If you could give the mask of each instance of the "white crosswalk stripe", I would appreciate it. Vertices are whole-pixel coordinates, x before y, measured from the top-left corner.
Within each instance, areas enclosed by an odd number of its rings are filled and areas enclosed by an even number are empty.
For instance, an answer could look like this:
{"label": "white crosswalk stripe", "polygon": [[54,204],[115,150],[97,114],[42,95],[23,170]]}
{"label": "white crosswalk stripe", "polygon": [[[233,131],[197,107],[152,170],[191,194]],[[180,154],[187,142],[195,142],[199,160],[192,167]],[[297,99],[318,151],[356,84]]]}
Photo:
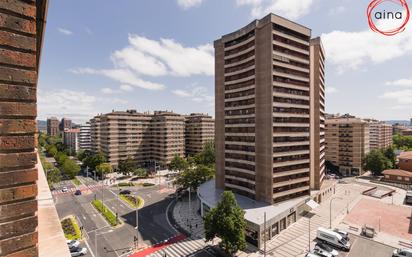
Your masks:
{"label": "white crosswalk stripe", "polygon": [[205,246],[203,239],[196,239],[188,238],[184,240],[173,244],[163,249],[149,255],[151,257],[164,257],[164,252],[169,257],[182,257],[187,256],[201,249]]}

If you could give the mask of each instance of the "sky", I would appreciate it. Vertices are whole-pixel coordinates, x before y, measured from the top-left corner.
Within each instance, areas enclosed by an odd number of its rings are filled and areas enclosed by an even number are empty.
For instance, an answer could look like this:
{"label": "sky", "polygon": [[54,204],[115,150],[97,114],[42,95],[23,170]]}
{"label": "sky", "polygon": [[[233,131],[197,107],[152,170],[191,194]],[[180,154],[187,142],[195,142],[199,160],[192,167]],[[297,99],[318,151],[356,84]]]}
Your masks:
{"label": "sky", "polygon": [[198,112],[214,115],[214,56],[213,41],[246,25],[257,18],[261,18],[271,12],[311,28],[313,37],[321,36],[326,53],[326,112],[331,113],[348,113],[365,118],[374,118],[382,120],[409,119],[412,115],[412,26],[410,21],[404,32],[390,37],[373,32],[368,25],[366,10],[370,0],[134,0],[102,1],[98,0],[59,0],[50,2],[38,84],[38,119],[45,119],[51,116],[70,118],[80,124],[98,114],[119,110],[134,109],[141,111],[168,110],[183,114]]}

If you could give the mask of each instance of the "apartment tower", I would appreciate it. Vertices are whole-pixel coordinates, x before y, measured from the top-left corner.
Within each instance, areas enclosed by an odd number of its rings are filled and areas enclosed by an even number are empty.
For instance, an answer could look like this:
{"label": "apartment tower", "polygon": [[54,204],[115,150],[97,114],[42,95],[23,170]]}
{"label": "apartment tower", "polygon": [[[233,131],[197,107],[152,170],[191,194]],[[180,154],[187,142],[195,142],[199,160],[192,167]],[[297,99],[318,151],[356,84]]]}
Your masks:
{"label": "apartment tower", "polygon": [[387,124],[383,122],[380,122],[376,120],[367,120],[369,123],[369,140],[370,150],[384,149],[390,147],[392,144],[392,131],[393,129],[391,124]]}
{"label": "apartment tower", "polygon": [[343,115],[343,116],[327,119],[326,120],[326,131],[325,135],[326,141],[326,160],[331,162],[333,165],[337,166],[340,172],[344,175],[359,175],[363,174],[362,164],[364,157],[370,150],[369,143],[369,126],[368,122],[350,115]]}
{"label": "apartment tower", "polygon": [[79,149],[79,139],[80,129],[65,129],[65,130],[63,133],[63,142],[66,147],[70,152],[71,153],[77,153],[77,152]]}
{"label": "apartment tower", "polygon": [[310,185],[312,190],[320,190],[325,174],[325,52],[320,37],[318,37],[311,40],[310,45],[310,122]]}
{"label": "apartment tower", "polygon": [[[229,190],[256,200],[268,203],[276,203],[310,194],[310,111],[311,107],[310,82],[310,64],[311,30],[303,26],[273,14],[270,14],[260,20],[256,20],[244,27],[232,33],[223,36],[214,43],[215,49],[216,153],[216,188]],[[319,51],[313,55],[313,61],[318,60],[313,76],[317,74],[323,75],[323,58],[321,46],[315,40],[312,45],[314,50]],[[323,81],[314,82],[313,88],[320,88]],[[318,172],[322,163],[318,162],[316,171]],[[316,100],[321,103],[321,95]],[[320,116],[320,111],[313,114]]]}
{"label": "apartment tower", "polygon": [[100,151],[100,115],[96,116],[90,120],[90,129],[91,147],[91,151],[96,153],[96,152]]}
{"label": "apartment tower", "polygon": [[91,126],[89,122],[85,122],[87,123],[80,125],[79,140],[79,148],[83,150],[91,150]]}
{"label": "apartment tower", "polygon": [[185,121],[185,134],[186,156],[192,155],[192,156],[202,151],[203,147],[207,141],[214,141],[214,120],[212,117],[205,114],[199,114],[193,113],[188,116],[186,116]]}
{"label": "apartment tower", "polygon": [[59,126],[61,132],[63,132],[67,129],[71,129],[72,127],[72,122],[71,120],[66,118],[62,118],[60,123]]}
{"label": "apartment tower", "polygon": [[47,134],[50,136],[57,136],[59,133],[59,121],[56,117],[52,117],[47,119]]}

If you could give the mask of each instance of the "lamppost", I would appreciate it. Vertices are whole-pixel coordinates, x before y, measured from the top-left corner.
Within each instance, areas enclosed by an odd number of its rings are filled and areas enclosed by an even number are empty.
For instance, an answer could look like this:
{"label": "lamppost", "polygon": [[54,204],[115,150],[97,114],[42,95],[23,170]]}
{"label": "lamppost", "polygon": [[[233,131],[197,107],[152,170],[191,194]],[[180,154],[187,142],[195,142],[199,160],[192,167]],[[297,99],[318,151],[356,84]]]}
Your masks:
{"label": "lamppost", "polygon": [[139,239],[138,223],[138,211],[139,207],[138,204],[137,204],[135,212],[136,214],[136,228],[135,226],[136,232],[136,250],[138,249]]}
{"label": "lamppost", "polygon": [[105,226],[101,228],[97,228],[93,231],[91,231],[88,233],[93,232],[95,233],[94,237],[95,241],[95,257],[98,257],[98,252],[97,248],[98,250],[97,243],[97,232],[102,229],[110,227],[111,226]]}
{"label": "lamppost", "polygon": [[308,215],[309,215],[308,218],[309,223],[308,224],[308,247],[309,251],[311,250],[310,246],[311,242],[311,218],[314,216],[318,216],[318,215],[314,213],[308,212],[307,216]]}
{"label": "lamppost", "polygon": [[338,199],[342,200],[342,198],[340,197],[332,197],[330,201],[330,224],[329,228],[331,229],[332,227],[332,223],[331,225],[332,221],[332,202],[334,199]]}

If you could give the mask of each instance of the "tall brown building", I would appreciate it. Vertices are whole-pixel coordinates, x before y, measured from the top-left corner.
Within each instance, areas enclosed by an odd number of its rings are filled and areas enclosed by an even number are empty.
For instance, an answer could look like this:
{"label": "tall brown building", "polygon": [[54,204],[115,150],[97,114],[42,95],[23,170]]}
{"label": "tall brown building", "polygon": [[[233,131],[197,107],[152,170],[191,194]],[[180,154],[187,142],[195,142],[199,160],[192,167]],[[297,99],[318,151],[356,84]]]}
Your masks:
{"label": "tall brown building", "polygon": [[325,174],[325,53],[320,37],[312,39],[310,43],[310,63],[311,67],[310,80],[310,122],[310,154],[311,158],[310,165],[310,181],[311,189],[320,190]]}
{"label": "tall brown building", "polygon": [[[311,107],[310,80],[311,56],[310,57],[311,30],[303,26],[273,14],[270,14],[260,20],[256,20],[245,27],[222,37],[214,43],[215,49],[216,152],[216,188],[221,189],[228,189],[234,192],[262,202],[275,203],[310,195],[310,108],[321,108],[323,93],[314,92],[312,99],[316,102]],[[313,41],[314,76],[323,76],[323,52],[319,39]],[[313,82],[313,89],[323,90],[323,78]],[[315,164],[316,172],[320,172],[321,162],[319,149],[313,157],[320,160]],[[320,124],[321,109],[313,113],[313,123]],[[321,139],[319,135],[315,140],[321,144]]]}
{"label": "tall brown building", "polygon": [[185,134],[186,156],[194,155],[202,151],[203,147],[207,141],[214,141],[214,120],[212,117],[205,114],[199,114],[193,113],[186,117],[185,122]]}
{"label": "tall brown building", "polygon": [[383,122],[380,122],[376,120],[366,120],[369,124],[369,140],[370,150],[372,150],[383,149],[391,146],[392,144],[392,131],[393,129],[391,124],[387,124]]}
{"label": "tall brown building", "polygon": [[184,116],[171,112],[157,111],[153,114],[143,113],[139,113],[135,110],[128,110],[124,112],[120,111],[114,111],[110,113],[99,115],[95,117],[90,121],[91,127],[91,145],[94,152],[101,151],[107,156],[108,160],[112,165],[117,166],[120,160],[124,160],[130,157],[134,159],[136,163],[143,164],[150,161],[154,161],[163,166],[169,164],[175,155],[184,156],[185,150],[184,138],[185,124],[185,120]]}
{"label": "tall brown building", "polygon": [[57,136],[59,133],[59,121],[56,117],[52,117],[47,119],[47,134],[51,136]]}
{"label": "tall brown building", "polygon": [[66,118],[62,118],[60,123],[59,126],[61,132],[64,132],[64,130],[69,129],[73,128],[72,127],[72,122],[71,120]]}
{"label": "tall brown building", "polygon": [[347,115],[343,115],[343,116],[332,118],[326,120],[326,160],[329,161],[334,165],[338,167],[340,172],[344,175],[359,175],[363,174],[362,164],[364,157],[370,150],[369,143],[369,123],[359,118]]}

